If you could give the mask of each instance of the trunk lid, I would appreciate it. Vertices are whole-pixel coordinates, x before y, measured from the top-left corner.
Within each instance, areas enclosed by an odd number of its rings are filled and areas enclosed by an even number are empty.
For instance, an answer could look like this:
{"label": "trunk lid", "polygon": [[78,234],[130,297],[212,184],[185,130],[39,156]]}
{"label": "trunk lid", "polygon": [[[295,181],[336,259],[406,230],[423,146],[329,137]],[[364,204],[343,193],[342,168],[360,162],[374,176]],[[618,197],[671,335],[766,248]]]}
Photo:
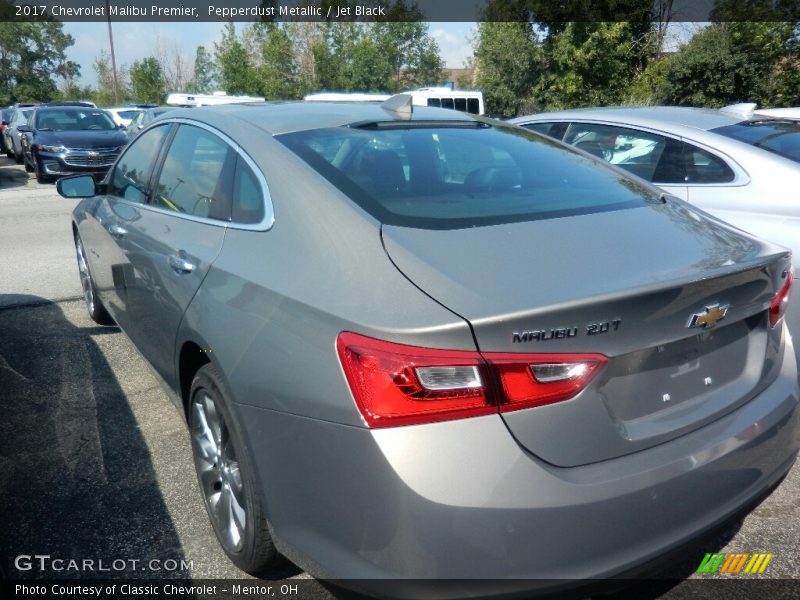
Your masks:
{"label": "trunk lid", "polygon": [[[602,353],[610,359],[604,370],[579,394],[568,401],[501,414],[519,444],[546,461],[559,466],[574,466],[609,459],[659,444],[707,424],[747,402],[775,377],[780,351],[780,329],[770,330],[765,313],[789,264],[789,252],[704,217],[675,201],[660,206],[457,230],[428,230],[383,225],[382,234],[386,251],[396,267],[429,296],[470,322],[481,353]],[[698,324],[719,319],[713,326],[688,327],[693,317]]]}

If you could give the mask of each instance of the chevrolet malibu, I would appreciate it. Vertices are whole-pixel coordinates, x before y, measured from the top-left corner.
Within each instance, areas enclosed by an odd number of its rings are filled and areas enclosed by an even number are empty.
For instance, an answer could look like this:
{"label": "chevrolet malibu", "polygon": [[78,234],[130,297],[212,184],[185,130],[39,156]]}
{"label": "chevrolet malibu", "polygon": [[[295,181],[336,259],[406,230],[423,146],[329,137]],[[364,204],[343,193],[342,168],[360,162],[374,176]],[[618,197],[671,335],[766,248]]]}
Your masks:
{"label": "chevrolet malibu", "polygon": [[362,591],[399,596],[418,594],[429,580],[514,578],[523,587],[547,589],[545,580],[607,578],[629,572],[718,525],[773,487],[793,465],[800,445],[798,371],[783,316],[792,280],[789,251],[745,234],[587,154],[530,131],[453,111],[413,106],[400,95],[379,104],[294,103],[178,110],[151,124],[126,148],[102,183],[84,175],[59,180],[61,195],[82,199],[73,212],[73,231],[86,307],[97,323],[119,325],[157,373],[188,422],[200,490],[219,542],[235,565],[252,574],[264,573],[282,553],[317,577],[349,580]]}

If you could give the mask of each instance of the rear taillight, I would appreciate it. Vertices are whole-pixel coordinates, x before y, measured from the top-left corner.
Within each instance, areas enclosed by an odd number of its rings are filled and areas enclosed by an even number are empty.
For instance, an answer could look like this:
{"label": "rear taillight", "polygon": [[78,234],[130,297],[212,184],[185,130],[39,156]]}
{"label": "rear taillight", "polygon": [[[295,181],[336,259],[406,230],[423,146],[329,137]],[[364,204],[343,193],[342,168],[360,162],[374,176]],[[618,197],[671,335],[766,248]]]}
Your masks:
{"label": "rear taillight", "polygon": [[501,412],[523,409],[559,402],[573,397],[587,386],[607,362],[607,358],[599,354],[514,354],[493,353],[484,355],[498,375],[502,388],[503,400],[500,405]]}
{"label": "rear taillight", "polygon": [[493,353],[484,355],[471,351],[440,350],[392,343],[344,331],[337,339],[337,349],[346,378],[357,405],[368,426],[374,428],[426,423],[477,416],[544,405],[569,399],[585,388],[608,360],[599,354],[513,354]]}
{"label": "rear taillight", "polygon": [[775,328],[781,321],[785,313],[789,298],[793,278],[791,272],[787,272],[784,284],[771,303],[769,309],[769,323],[771,328]]}

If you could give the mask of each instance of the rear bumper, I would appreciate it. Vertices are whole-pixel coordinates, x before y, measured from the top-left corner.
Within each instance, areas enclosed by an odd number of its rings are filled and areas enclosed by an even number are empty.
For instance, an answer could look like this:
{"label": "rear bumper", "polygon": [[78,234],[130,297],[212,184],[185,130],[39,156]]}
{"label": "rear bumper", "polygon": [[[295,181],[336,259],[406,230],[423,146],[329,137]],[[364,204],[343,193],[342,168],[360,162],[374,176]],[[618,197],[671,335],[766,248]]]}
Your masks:
{"label": "rear bumper", "polygon": [[767,390],[738,410],[701,429],[667,443],[620,458],[574,468],[555,468],[526,453],[513,439],[498,415],[445,423],[371,431],[237,405],[241,422],[245,424],[267,506],[268,516],[280,550],[315,576],[336,579],[374,579],[357,583],[361,589],[395,595],[399,588],[385,589],[387,579],[528,579],[532,588],[547,586],[545,580],[581,580],[610,577],[634,569],[721,523],[764,492],[791,468],[800,446],[800,394],[794,353],[788,346],[780,376]]}

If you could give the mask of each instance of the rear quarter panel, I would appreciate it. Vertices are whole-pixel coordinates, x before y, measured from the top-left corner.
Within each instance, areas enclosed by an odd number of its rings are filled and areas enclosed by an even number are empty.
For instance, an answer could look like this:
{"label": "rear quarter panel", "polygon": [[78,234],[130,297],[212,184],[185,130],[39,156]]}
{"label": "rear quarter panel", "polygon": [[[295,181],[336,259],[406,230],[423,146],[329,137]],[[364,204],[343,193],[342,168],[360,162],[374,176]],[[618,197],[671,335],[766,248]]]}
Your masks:
{"label": "rear quarter panel", "polygon": [[210,359],[220,367],[236,402],[360,427],[364,424],[347,387],[335,348],[336,336],[345,329],[394,341],[447,348],[475,350],[468,323],[429,298],[399,273],[389,260],[380,241],[380,225],[278,143],[268,137],[244,134],[239,139],[265,174],[274,205],[275,223],[269,231],[228,230],[221,252],[186,313],[178,335],[176,353],[188,341],[201,342]]}

